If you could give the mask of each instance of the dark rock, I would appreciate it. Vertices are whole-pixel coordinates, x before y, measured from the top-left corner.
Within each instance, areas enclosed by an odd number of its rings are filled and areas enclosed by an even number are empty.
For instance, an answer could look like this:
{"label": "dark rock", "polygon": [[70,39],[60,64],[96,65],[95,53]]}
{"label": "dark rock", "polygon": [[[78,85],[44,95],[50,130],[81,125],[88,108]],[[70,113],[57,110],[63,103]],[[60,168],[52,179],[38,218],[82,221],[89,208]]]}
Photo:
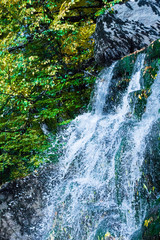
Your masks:
{"label": "dark rock", "polygon": [[132,237],[131,235],[130,240],[142,240],[142,235],[141,230],[142,229],[138,230],[132,234]]}
{"label": "dark rock", "polygon": [[109,90],[108,90],[110,94],[107,95],[106,98],[104,109],[103,109],[105,113],[112,112],[114,112],[118,105],[121,101],[123,97],[123,95],[127,88],[129,84],[130,79],[132,74],[133,68],[137,55],[134,55],[127,57],[117,62],[115,67],[114,72],[112,77],[111,82],[109,86]]}
{"label": "dark rock", "polygon": [[139,90],[137,91],[131,92],[129,97],[130,103],[131,108],[133,113],[137,119],[141,119],[142,116],[145,111],[146,108],[147,98],[150,94],[150,92],[148,91],[143,90]]}
{"label": "dark rock", "polygon": [[145,155],[145,160],[143,168],[144,174],[144,176],[147,176],[148,181],[147,186],[148,184],[148,188],[155,187],[155,192],[156,190],[159,195],[160,193],[160,137],[159,139],[160,133],[160,118],[152,127],[151,131],[147,138],[147,141]]}
{"label": "dark rock", "polygon": [[51,198],[51,194],[54,196],[53,192],[55,187],[58,183],[57,176],[57,169],[55,165],[51,165],[44,167],[37,172],[26,177],[12,182],[7,183],[1,186],[0,191],[0,216],[1,220],[0,233],[0,239],[5,240],[40,240],[45,239],[46,234],[49,232],[52,223],[52,219],[48,216],[50,213],[50,206],[52,203]]}
{"label": "dark rock", "polygon": [[137,50],[139,50],[149,45],[153,41],[160,37],[160,0],[131,0],[127,2],[128,3],[115,5],[113,14],[108,12],[98,18],[97,23],[96,30],[94,35],[95,41],[95,58],[97,62],[102,63],[109,65],[114,61],[119,59]]}
{"label": "dark rock", "polygon": [[160,200],[154,205],[155,206],[151,208],[146,215],[145,219],[142,225],[142,231],[141,229],[142,235],[142,240],[159,240],[160,238],[160,202],[159,204]]}
{"label": "dark rock", "polygon": [[146,147],[144,155],[145,155],[145,160],[142,166],[142,170],[143,174],[141,179],[139,182],[138,192],[140,193],[141,203],[146,207],[147,205],[147,212],[145,215],[145,217],[140,230],[136,232],[132,235],[131,240],[159,240],[160,238],[160,198],[156,200],[160,193],[160,138],[159,140],[160,132],[160,118],[158,121],[154,123],[146,139]]}

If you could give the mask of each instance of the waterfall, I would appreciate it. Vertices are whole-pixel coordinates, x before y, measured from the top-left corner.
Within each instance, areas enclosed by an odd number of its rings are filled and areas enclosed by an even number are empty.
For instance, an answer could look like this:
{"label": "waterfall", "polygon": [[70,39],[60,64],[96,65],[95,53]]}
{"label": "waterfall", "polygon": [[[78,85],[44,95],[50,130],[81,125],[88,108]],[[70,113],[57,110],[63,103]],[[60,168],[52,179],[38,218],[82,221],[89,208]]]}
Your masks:
{"label": "waterfall", "polygon": [[61,135],[63,148],[63,155],[59,162],[59,174],[58,172],[59,183],[54,190],[54,197],[52,197],[53,212],[54,212],[52,233],[50,239],[59,240],[96,240],[107,232],[110,232],[116,239],[120,239],[128,240],[130,236],[139,226],[135,217],[135,199],[134,197],[136,185],[141,176],[140,168],[143,162],[143,156],[145,148],[145,139],[152,125],[158,118],[158,110],[160,107],[160,96],[156,89],[160,89],[159,72],[152,87],[152,93],[148,99],[146,110],[140,122],[132,117],[128,117],[128,113],[132,114],[130,107],[129,98],[130,93],[134,91],[140,90],[140,83],[141,71],[144,65],[145,55],[142,54],[137,57],[129,85],[123,96],[121,101],[114,113],[105,113],[103,110],[105,105],[106,97],[109,93],[109,88],[113,75],[116,63],[112,64],[108,69],[104,69],[97,80],[96,89],[92,111],[79,116],[71,122],[67,129]]}

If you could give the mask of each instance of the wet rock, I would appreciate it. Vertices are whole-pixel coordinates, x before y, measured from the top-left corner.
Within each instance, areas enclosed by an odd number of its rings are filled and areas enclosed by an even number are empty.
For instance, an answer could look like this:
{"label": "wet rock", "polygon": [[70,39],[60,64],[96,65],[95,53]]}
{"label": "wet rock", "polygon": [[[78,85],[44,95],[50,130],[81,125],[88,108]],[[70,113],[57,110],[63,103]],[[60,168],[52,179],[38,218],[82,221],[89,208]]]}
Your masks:
{"label": "wet rock", "polygon": [[115,240],[115,238],[111,236],[107,237],[105,237],[105,240]]}
{"label": "wet rock", "polygon": [[144,179],[142,180],[146,181],[146,184],[149,191],[153,191],[153,187],[155,188],[154,191],[158,196],[160,193],[160,136],[160,119],[156,122],[155,122],[146,140],[147,145],[146,143],[145,157],[145,161],[143,165],[142,171],[144,172]]}
{"label": "wet rock", "polygon": [[145,240],[159,240],[160,238],[160,198],[155,205],[155,206],[151,208],[148,212],[145,217],[145,219],[142,226],[142,239]]}
{"label": "wet rock", "polygon": [[117,107],[122,100],[124,92],[125,92],[129,84],[130,79],[132,74],[133,68],[137,55],[135,56],[131,56],[124,58],[124,59],[117,62],[114,70],[110,85],[109,86],[109,90],[108,90],[110,94],[107,95],[106,98],[104,109],[103,109],[105,113],[112,112],[114,112]]}
{"label": "wet rock", "polygon": [[94,36],[95,40],[95,58],[97,62],[102,63],[109,65],[114,61],[119,59],[137,50],[139,50],[147,46],[154,40],[158,39],[160,36],[160,0],[130,0],[123,4],[119,4],[114,6],[114,12],[112,13],[108,12],[98,18],[97,23],[95,34]]}
{"label": "wet rock", "polygon": [[150,95],[150,91],[144,90],[137,90],[139,91],[134,91],[130,93],[129,97],[130,105],[131,108],[133,113],[137,119],[141,119],[142,116],[146,109],[147,100],[147,97],[151,96]]}
{"label": "wet rock", "polygon": [[133,234],[130,239],[133,240],[159,240],[160,238],[160,199],[155,203],[153,204],[152,208],[149,209],[147,213],[142,224],[142,226],[139,230],[134,233]]}
{"label": "wet rock", "polygon": [[136,232],[132,235],[131,240],[159,240],[160,238],[160,197],[157,201],[156,199],[158,198],[156,197],[160,195],[160,138],[159,140],[160,132],[160,119],[158,119],[158,121],[154,123],[146,139],[146,147],[144,155],[145,155],[145,160],[142,166],[142,177],[140,181],[139,182],[138,191],[140,194],[140,199],[139,199],[145,208],[147,205],[147,210],[140,230]]}
{"label": "wet rock", "polygon": [[138,230],[132,234],[132,237],[131,235],[130,240],[142,240],[142,236],[141,229]]}
{"label": "wet rock", "polygon": [[1,220],[0,233],[0,239],[5,240],[43,240],[48,232],[52,223],[52,219],[48,216],[51,212],[52,208],[50,206],[52,205],[51,194],[54,196],[53,192],[55,187],[58,183],[57,176],[57,170],[55,165],[51,165],[43,168],[31,175],[21,179],[2,185],[0,189],[0,216]]}

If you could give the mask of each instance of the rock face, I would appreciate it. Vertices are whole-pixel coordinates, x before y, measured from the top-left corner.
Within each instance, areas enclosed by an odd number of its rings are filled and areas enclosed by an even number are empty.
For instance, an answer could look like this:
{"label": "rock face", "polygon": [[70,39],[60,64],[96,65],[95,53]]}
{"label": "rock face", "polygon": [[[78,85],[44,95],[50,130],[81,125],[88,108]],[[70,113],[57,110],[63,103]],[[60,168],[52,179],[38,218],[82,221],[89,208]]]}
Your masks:
{"label": "rock face", "polygon": [[96,61],[102,64],[110,65],[114,61],[119,59],[133,52],[149,45],[153,41],[160,37],[160,0],[130,0],[123,4],[115,5],[113,13],[108,12],[98,18],[97,23],[95,34],[94,36],[95,40],[95,57]]}
{"label": "rock face", "polygon": [[160,199],[153,208],[149,210],[149,211],[145,217],[145,221],[143,223],[141,231],[142,239],[143,240],[159,240],[160,238],[160,206]]}
{"label": "rock face", "polygon": [[57,170],[55,166],[51,165],[43,168],[36,173],[29,176],[23,179],[20,179],[3,185],[0,190],[0,240],[41,240],[46,239],[48,233],[52,222],[48,220],[53,218],[48,217],[52,212],[53,207],[51,207],[52,202],[50,198],[52,189],[54,192],[54,188],[58,182],[56,176]]}
{"label": "rock face", "polygon": [[159,195],[160,191],[160,151],[160,141],[159,137],[160,135],[160,117],[159,119],[153,126],[147,140],[148,142],[146,148],[145,154],[145,158],[144,173],[148,176],[149,180],[148,181],[147,186],[149,189],[149,182],[150,184],[150,185],[154,186],[157,192],[157,195]]}

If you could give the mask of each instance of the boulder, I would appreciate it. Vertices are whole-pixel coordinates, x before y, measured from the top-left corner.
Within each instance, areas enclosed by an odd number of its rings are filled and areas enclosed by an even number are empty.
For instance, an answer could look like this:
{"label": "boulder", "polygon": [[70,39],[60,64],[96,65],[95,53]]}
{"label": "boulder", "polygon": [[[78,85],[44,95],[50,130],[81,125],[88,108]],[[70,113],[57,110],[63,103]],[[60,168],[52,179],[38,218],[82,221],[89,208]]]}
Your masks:
{"label": "boulder", "polygon": [[49,231],[52,224],[52,218],[48,216],[53,214],[52,211],[53,207],[52,204],[51,195],[53,195],[54,187],[58,184],[57,173],[57,169],[55,165],[48,165],[30,175],[25,178],[19,179],[5,184],[1,186],[0,191],[0,217],[1,221],[0,228],[0,240],[40,240],[46,239]]}
{"label": "boulder", "polygon": [[149,45],[153,41],[160,38],[160,0],[131,0],[122,4],[118,4],[114,6],[114,10],[112,13],[109,11],[102,15],[98,18],[95,32],[94,36],[95,40],[95,60],[99,63],[109,65],[114,61],[119,59],[137,50],[139,50]]}

